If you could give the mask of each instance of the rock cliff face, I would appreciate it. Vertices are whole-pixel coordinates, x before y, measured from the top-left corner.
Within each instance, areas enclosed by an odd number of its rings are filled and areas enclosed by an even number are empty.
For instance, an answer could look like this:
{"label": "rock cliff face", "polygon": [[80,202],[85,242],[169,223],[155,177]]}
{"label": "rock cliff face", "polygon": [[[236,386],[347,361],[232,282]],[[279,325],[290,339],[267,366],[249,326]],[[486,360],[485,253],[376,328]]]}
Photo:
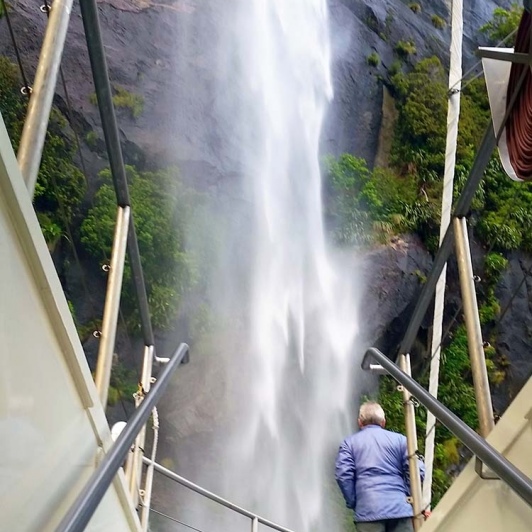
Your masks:
{"label": "rock cliff face", "polygon": [[503,314],[498,330],[496,347],[499,354],[505,357],[509,363],[507,380],[494,390],[493,397],[494,408],[498,414],[502,413],[531,375],[532,371],[532,355],[530,347],[532,338],[532,282],[529,275],[532,270],[532,258],[515,253],[509,260],[509,266],[497,288],[496,294],[499,300]]}
{"label": "rock cliff face", "polygon": [[[399,41],[413,41],[416,51],[407,61],[416,61],[424,57],[436,55],[448,63],[450,36],[450,24],[441,29],[434,28],[431,18],[436,15],[450,22],[450,2],[438,0],[419,1],[420,11],[416,13],[408,6],[416,2],[404,1],[330,0],[331,31],[333,47],[333,74],[335,95],[324,134],[325,151],[336,154],[344,152],[355,153],[372,164],[376,153],[379,128],[381,124],[382,86],[378,79],[386,76],[389,69],[398,58],[395,47]],[[474,72],[481,71],[474,53],[480,43],[479,28],[490,19],[493,11],[498,6],[509,6],[507,1],[477,0],[464,3],[464,73],[476,65]],[[367,58],[373,51],[380,57],[380,65],[376,68],[368,68]]]}
{"label": "rock cliff face", "polygon": [[[142,96],[145,102],[142,114],[136,120],[125,110],[118,110],[127,161],[142,165],[180,164],[187,178],[212,184],[238,171],[231,156],[239,147],[226,119],[235,110],[226,96],[237,79],[227,67],[231,60],[230,50],[222,53],[219,46],[226,36],[233,13],[231,4],[207,0],[176,0],[159,3],[143,0],[103,0],[100,4],[101,21],[112,83]],[[416,50],[410,61],[436,54],[444,58],[448,55],[449,26],[436,30],[430,19],[435,14],[449,22],[449,3],[442,0],[420,1],[421,11],[415,14],[405,0],[330,0],[334,95],[323,137],[323,153],[352,152],[372,163],[375,157],[381,120],[382,84],[378,77],[384,77],[397,56],[394,50],[397,42],[412,40]],[[68,88],[76,115],[76,128],[85,133],[93,129],[101,135],[97,108],[89,101],[93,90],[79,7],[74,5],[63,62]],[[46,20],[36,4],[26,0],[18,0],[13,8],[11,17],[29,79],[33,77]],[[475,0],[465,3],[465,69],[475,64],[474,51],[478,43],[478,28],[489,19],[496,5],[509,5],[508,0]],[[8,31],[0,31],[0,52],[14,58]],[[100,158],[103,146],[101,142],[89,158],[94,170],[105,164]],[[377,68],[369,68],[366,57],[373,51],[377,52],[381,62]],[[58,87],[58,99],[65,99]]]}

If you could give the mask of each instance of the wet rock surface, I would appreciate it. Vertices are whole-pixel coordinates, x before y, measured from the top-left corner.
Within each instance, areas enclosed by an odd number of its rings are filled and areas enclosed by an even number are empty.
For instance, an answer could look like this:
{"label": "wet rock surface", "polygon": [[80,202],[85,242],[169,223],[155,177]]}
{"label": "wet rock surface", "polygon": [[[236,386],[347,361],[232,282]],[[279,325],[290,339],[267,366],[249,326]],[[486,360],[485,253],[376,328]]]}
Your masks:
{"label": "wet rock surface", "polygon": [[365,315],[371,317],[367,321],[367,338],[375,343],[386,355],[396,356],[396,349],[410,317],[416,299],[432,264],[432,258],[418,238],[410,235],[393,238],[390,245],[380,247],[370,252],[364,257],[362,277],[364,281],[365,290],[362,300]]}
{"label": "wet rock surface", "polygon": [[[214,1],[182,0],[159,2],[144,0],[105,0],[100,3],[100,16],[111,82],[144,98],[144,110],[137,119],[126,109],[117,109],[123,143],[134,143],[146,156],[142,164],[149,166],[179,163],[186,169],[186,177],[194,181],[215,182],[239,170],[230,154],[239,150],[238,137],[227,119],[237,110],[229,94],[239,79],[226,67],[233,61],[229,54],[221,55],[219,44],[225,38],[223,21],[232,18],[232,8]],[[448,55],[449,25],[437,30],[430,19],[435,14],[449,21],[447,2],[436,0],[421,3],[421,11],[415,14],[404,1],[330,0],[330,11],[334,94],[322,138],[322,152],[336,154],[349,151],[365,158],[372,164],[376,153],[381,118],[382,96],[382,79],[398,56],[394,50],[397,42],[411,40],[417,52],[404,60],[408,63],[435,54],[445,59]],[[89,100],[94,91],[79,8],[74,4],[63,60],[63,66],[74,111],[84,118],[76,123],[82,134],[94,130],[103,139],[97,108]],[[26,0],[18,0],[12,11],[11,18],[28,78],[33,80],[46,20],[38,5]],[[510,5],[506,0],[475,0],[466,3],[464,66],[466,70],[477,62],[473,54],[479,42],[478,28],[488,20],[496,5]],[[0,33],[0,52],[14,59],[14,53],[7,30]],[[100,149],[92,157],[88,155],[91,170],[100,170]],[[375,51],[381,60],[377,68],[368,67],[367,56]],[[126,161],[136,164],[140,162],[126,151]],[[57,95],[64,95],[59,86]]]}
{"label": "wet rock surface", "polygon": [[[373,164],[377,148],[378,134],[381,122],[382,94],[382,78],[386,77],[389,70],[399,58],[395,49],[398,41],[412,41],[417,53],[404,59],[407,63],[413,63],[424,57],[438,55],[447,65],[449,54],[450,30],[449,2],[434,0],[419,2],[421,11],[415,14],[409,6],[414,2],[378,0],[330,0],[331,37],[332,45],[334,95],[323,136],[324,151],[335,154],[346,152],[355,153]],[[479,44],[485,44],[478,32],[479,28],[489,20],[494,9],[498,6],[509,6],[508,1],[475,0],[464,4],[464,73],[476,66],[467,76],[482,70],[474,53]],[[375,52],[381,61],[377,67],[369,67],[366,57]],[[431,19],[434,14],[446,21],[446,26],[441,29],[435,28]]]}
{"label": "wet rock surface", "polygon": [[532,282],[530,275],[532,268],[532,259],[515,254],[509,261],[509,265],[498,286],[496,292],[503,313],[497,333],[496,349],[498,358],[502,357],[507,361],[506,378],[500,386],[492,387],[493,405],[496,413],[501,414],[527,381],[532,373]]}

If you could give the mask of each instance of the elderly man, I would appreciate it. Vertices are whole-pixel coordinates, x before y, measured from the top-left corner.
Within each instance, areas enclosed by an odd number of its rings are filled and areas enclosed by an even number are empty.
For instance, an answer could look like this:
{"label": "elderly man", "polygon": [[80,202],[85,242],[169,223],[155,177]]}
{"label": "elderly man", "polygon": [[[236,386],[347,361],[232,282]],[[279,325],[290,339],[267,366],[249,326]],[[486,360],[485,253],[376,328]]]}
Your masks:
{"label": "elderly man", "polygon": [[[381,406],[374,402],[366,402],[360,407],[358,423],[361,430],[345,439],[340,447],[336,463],[336,479],[344,497],[348,508],[354,509],[357,532],[413,532],[412,518],[414,510],[408,501],[409,493],[409,469],[406,437],[400,434],[385,430],[385,415]],[[424,477],[424,465],[419,461],[422,481]]]}

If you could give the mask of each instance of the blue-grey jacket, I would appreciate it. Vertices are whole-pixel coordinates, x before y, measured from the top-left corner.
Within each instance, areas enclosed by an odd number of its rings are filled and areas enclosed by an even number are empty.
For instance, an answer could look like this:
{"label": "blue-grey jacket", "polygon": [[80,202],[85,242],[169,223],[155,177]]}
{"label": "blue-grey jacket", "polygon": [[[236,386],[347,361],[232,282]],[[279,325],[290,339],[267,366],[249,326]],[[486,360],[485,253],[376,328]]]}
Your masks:
{"label": "blue-grey jacket", "polygon": [[[346,501],[347,507],[355,510],[355,521],[362,522],[411,517],[413,513],[412,505],[406,500],[409,495],[409,470],[406,437],[400,434],[385,430],[377,425],[369,425],[345,439],[340,447],[336,462],[336,479]],[[424,464],[419,460],[421,479],[424,480]]]}

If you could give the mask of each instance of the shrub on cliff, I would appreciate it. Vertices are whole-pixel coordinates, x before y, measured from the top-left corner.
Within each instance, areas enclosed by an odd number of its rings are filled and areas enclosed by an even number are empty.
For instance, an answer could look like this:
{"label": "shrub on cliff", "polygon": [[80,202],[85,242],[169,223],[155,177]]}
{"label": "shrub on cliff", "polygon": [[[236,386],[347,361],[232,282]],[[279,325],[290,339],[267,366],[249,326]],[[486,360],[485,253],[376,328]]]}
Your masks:
{"label": "shrub on cliff", "polygon": [[327,159],[326,186],[326,216],[337,241],[343,244],[367,244],[372,242],[385,240],[391,235],[407,231],[422,231],[425,226],[433,223],[434,213],[415,180],[409,176],[402,177],[390,169],[376,168],[372,173],[367,167],[365,160],[344,153],[338,160]]}
{"label": "shrub on cliff", "polygon": [[[64,116],[55,107],[51,112],[34,198],[35,209],[38,213],[45,237],[49,244],[54,244],[61,235],[65,233],[79,211],[86,187],[84,176],[74,164],[75,146],[68,133],[68,124]],[[27,98],[21,94],[18,68],[6,58],[0,56],[0,109],[14,148],[17,151],[21,136],[26,112]]]}
{"label": "shrub on cliff", "polygon": [[[184,230],[196,200],[196,194],[181,183],[176,170],[152,172],[139,172],[134,167],[126,167],[136,230],[147,289],[153,325],[157,327],[168,328],[175,318],[182,298],[188,289],[196,281],[196,269],[191,258],[184,249]],[[103,182],[94,199],[94,204],[81,226],[81,241],[89,252],[100,261],[108,261],[111,253],[116,215],[116,200],[109,169],[100,174]],[[130,327],[135,327],[139,323],[131,280],[131,269],[126,264],[124,302]]]}
{"label": "shrub on cliff", "polygon": [[[523,4],[513,3],[509,9],[507,10],[501,7],[498,7],[494,9],[492,20],[487,23],[480,28],[480,32],[485,34],[493,44],[503,41],[509,46],[513,46],[515,42],[515,32],[519,24],[523,11]],[[513,36],[509,38],[510,34]]]}

